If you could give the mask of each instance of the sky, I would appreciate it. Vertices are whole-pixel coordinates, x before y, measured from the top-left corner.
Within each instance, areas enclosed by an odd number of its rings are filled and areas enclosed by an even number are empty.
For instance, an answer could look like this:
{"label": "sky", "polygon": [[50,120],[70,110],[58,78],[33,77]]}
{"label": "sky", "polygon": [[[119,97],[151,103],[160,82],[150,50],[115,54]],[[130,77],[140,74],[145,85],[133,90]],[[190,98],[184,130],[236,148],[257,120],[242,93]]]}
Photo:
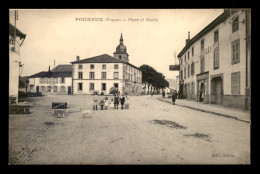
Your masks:
{"label": "sky", "polygon": [[[164,74],[167,79],[175,79],[179,72],[169,71],[169,65],[174,65],[178,54],[185,47],[185,41],[188,37],[189,30],[191,39],[223,12],[223,9],[24,9],[18,9],[18,19],[16,23],[17,28],[27,36],[20,49],[20,57],[21,61],[24,66],[21,76],[29,76],[42,71],[47,71],[50,65],[51,70],[54,66],[54,59],[56,66],[60,64],[70,64],[70,62],[75,61],[77,56],[83,59],[105,54],[112,56],[116,48],[119,44],[120,34],[123,33],[124,44],[127,48],[127,52],[129,55],[129,63],[138,67],[144,64],[150,65],[158,71]],[[9,19],[11,24],[14,24],[14,10],[10,8],[10,15]],[[102,18],[104,21],[87,21],[86,18]]]}

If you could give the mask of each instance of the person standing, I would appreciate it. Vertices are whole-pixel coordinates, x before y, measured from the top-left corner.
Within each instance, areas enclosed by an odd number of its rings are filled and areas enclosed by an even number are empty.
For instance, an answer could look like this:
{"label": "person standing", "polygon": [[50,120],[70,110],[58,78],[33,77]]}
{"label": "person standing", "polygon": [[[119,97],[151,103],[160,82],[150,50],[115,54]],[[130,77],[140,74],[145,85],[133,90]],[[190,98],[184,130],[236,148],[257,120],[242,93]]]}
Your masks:
{"label": "person standing", "polygon": [[173,91],[172,95],[172,99],[173,105],[175,105],[176,95],[175,91]]}
{"label": "person standing", "polygon": [[124,95],[122,95],[120,99],[121,107],[121,109],[124,109],[125,99]]}
{"label": "person standing", "polygon": [[126,97],[125,100],[125,109],[129,109],[130,101],[129,97]]}
{"label": "person standing", "polygon": [[165,91],[163,89],[162,94],[163,98],[165,98]]}
{"label": "person standing", "polygon": [[117,109],[118,109],[119,102],[119,98],[117,94],[116,94],[114,98],[114,108]]}
{"label": "person standing", "polygon": [[104,106],[105,106],[105,110],[109,109],[108,108],[109,102],[108,101],[108,97],[105,97]]}
{"label": "person standing", "polygon": [[97,110],[98,98],[97,100],[96,94],[94,94],[93,103],[93,110]]}

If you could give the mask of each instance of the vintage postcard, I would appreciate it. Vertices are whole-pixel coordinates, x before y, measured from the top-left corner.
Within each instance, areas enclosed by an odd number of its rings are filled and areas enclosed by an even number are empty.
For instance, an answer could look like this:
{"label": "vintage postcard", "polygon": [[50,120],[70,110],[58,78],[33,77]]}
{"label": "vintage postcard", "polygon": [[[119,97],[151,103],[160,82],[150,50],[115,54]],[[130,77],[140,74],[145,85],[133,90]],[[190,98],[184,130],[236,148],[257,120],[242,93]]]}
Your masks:
{"label": "vintage postcard", "polygon": [[251,164],[250,134],[251,120],[251,9],[242,9],[9,9],[9,149],[8,164],[11,165],[148,165],[169,164],[174,165],[197,164]]}

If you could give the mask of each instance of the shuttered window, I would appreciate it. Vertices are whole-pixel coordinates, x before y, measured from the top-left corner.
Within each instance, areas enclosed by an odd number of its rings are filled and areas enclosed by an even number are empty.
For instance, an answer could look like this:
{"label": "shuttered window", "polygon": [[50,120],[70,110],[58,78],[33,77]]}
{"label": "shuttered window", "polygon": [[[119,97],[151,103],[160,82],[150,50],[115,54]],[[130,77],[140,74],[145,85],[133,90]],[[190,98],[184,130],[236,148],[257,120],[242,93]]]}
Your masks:
{"label": "shuttered window", "polygon": [[231,73],[231,94],[234,95],[239,95],[240,93],[240,72],[234,72],[236,73]]}

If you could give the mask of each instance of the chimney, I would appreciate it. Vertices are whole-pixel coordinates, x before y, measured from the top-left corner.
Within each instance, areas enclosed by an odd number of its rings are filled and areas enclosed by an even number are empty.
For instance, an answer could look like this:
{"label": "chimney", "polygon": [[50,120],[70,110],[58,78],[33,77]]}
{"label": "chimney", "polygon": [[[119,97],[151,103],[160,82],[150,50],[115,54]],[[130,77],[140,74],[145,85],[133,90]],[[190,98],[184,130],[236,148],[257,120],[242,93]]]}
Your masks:
{"label": "chimney", "polygon": [[188,33],[188,39],[186,39],[186,46],[187,44],[190,40],[190,30]]}
{"label": "chimney", "polygon": [[80,57],[78,56],[76,56],[76,61],[79,61]]}

